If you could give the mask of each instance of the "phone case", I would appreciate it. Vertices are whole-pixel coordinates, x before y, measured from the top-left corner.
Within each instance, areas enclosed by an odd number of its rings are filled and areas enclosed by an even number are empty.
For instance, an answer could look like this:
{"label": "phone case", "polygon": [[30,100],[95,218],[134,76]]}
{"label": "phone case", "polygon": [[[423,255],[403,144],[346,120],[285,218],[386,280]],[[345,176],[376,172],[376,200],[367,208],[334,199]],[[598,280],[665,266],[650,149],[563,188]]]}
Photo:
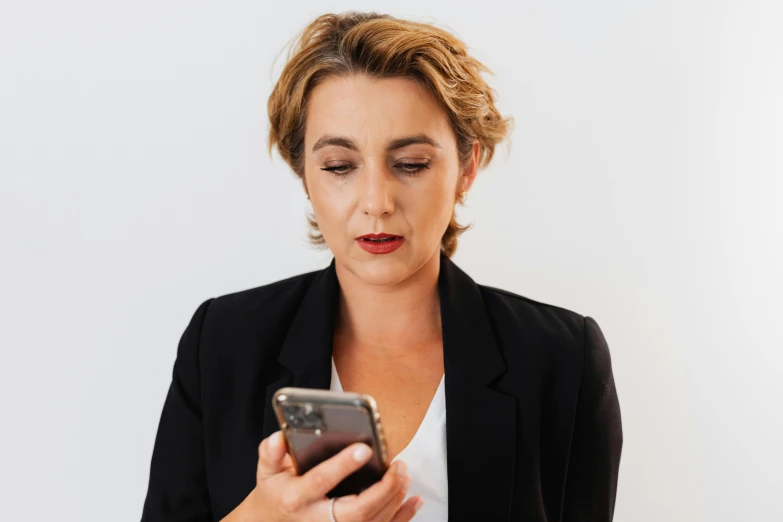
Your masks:
{"label": "phone case", "polygon": [[370,395],[357,393],[290,387],[285,387],[277,391],[272,398],[272,404],[279,424],[288,446],[288,450],[298,474],[303,474],[321,462],[333,456],[354,442],[364,442],[374,451],[371,459],[361,468],[347,477],[326,495],[330,498],[359,493],[382,478],[389,466],[386,443],[376,402]]}

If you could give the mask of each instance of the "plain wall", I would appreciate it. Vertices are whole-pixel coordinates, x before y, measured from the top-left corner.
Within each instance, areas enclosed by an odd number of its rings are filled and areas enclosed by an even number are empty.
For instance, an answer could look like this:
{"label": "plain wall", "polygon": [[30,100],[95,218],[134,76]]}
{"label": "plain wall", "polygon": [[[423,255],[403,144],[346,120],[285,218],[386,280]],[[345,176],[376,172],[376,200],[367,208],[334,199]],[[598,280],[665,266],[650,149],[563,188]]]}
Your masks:
{"label": "plain wall", "polygon": [[272,62],[287,41],[317,14],[362,8],[435,23],[456,33],[493,70],[500,110],[516,119],[510,150],[502,144],[491,167],[480,173],[461,216],[476,225],[462,237],[455,261],[477,281],[596,318],[609,342],[623,418],[624,438],[615,520],[623,522],[781,520],[783,341],[782,331],[783,201],[783,8],[780,1],[549,0],[460,2],[360,2],[48,1],[8,2],[0,6],[0,291],[1,478],[4,520],[127,521],[140,519],[155,435],[180,335],[198,305],[205,299],[325,267],[332,257],[307,246],[304,214],[308,206],[301,187],[278,156],[266,155],[266,101],[284,57]]}

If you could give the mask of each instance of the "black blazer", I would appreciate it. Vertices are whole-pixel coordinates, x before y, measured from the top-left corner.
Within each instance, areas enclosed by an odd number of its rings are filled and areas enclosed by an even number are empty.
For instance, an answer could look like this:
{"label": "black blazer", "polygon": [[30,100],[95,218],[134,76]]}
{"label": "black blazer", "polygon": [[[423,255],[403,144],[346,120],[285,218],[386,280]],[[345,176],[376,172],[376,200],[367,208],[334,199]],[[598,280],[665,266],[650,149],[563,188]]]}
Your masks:
{"label": "black blazer", "polygon": [[[621,417],[607,343],[596,321],[559,307],[541,303],[498,289],[477,284],[442,252],[438,288],[440,296],[445,374],[449,522],[462,521],[610,521],[613,515],[622,443]],[[219,521],[234,509],[254,489],[259,442],[278,429],[270,404],[273,393],[284,385],[326,389],[330,388],[334,317],[339,289],[334,259],[327,268],[251,289],[207,300],[199,306],[181,338],[154,445],[142,522]]]}

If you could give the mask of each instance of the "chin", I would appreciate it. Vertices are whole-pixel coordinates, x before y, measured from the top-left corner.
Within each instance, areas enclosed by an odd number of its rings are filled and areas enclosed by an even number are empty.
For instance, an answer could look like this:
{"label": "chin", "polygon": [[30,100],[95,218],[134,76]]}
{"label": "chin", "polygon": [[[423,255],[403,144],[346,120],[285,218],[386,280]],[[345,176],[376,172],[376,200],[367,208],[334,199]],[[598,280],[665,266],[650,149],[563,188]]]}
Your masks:
{"label": "chin", "polygon": [[[367,284],[382,286],[395,284],[401,282],[411,275],[415,270],[411,259],[397,252],[380,255],[372,255],[362,251],[359,256],[352,259],[348,269]],[[368,260],[367,256],[371,256]]]}

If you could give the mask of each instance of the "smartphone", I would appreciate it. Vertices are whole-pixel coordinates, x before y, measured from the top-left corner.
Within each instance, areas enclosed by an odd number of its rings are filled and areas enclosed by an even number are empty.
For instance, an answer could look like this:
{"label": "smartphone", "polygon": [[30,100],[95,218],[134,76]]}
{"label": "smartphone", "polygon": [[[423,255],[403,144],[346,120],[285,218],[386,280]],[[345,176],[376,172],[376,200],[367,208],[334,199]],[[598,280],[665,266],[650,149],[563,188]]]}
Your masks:
{"label": "smartphone", "polygon": [[352,443],[361,442],[367,444],[373,451],[371,459],[361,468],[347,477],[327,494],[329,498],[359,493],[381,479],[389,467],[386,443],[376,402],[370,395],[350,392],[291,387],[285,387],[278,390],[272,398],[272,405],[298,475],[303,474],[321,462],[333,456]]}

